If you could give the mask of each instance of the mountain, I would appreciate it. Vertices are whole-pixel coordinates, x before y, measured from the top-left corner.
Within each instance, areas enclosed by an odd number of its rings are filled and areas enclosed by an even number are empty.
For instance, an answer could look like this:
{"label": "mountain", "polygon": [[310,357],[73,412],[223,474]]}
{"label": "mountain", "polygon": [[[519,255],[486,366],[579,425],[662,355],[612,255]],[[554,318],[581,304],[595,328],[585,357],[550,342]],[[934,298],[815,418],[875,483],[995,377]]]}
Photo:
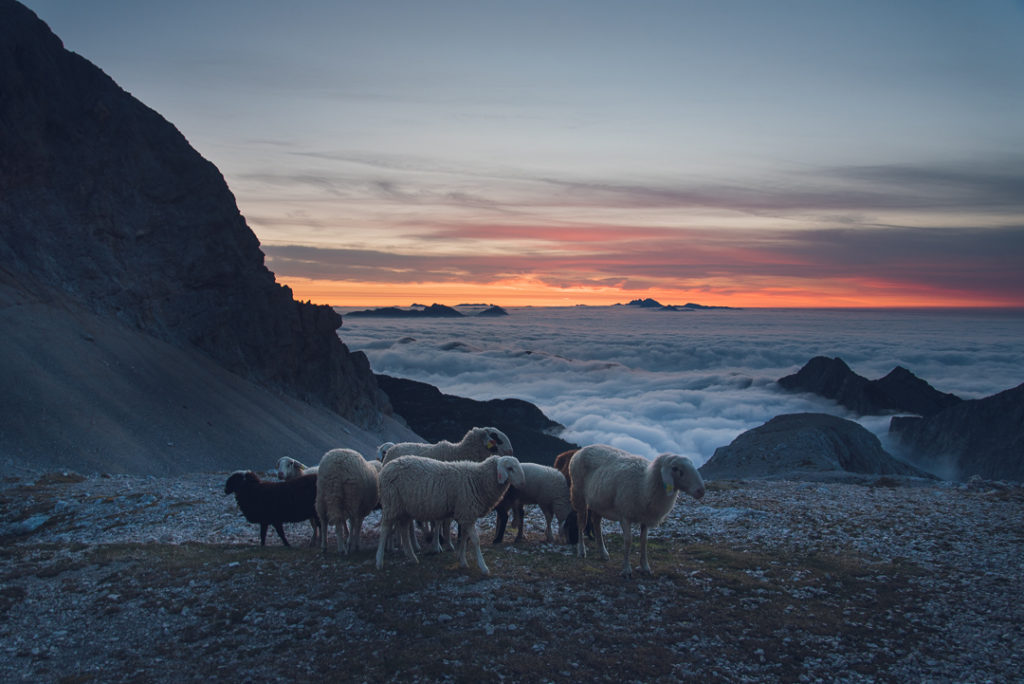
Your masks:
{"label": "mountain", "polygon": [[[367,443],[394,427],[386,397],[379,391],[365,355],[349,351],[335,333],[343,319],[329,307],[295,301],[289,288],[277,283],[220,172],[195,151],[172,124],[131,96],[89,61],[69,51],[37,16],[14,0],[0,0],[0,295],[5,353],[0,364],[5,386],[18,388],[22,401],[43,413],[22,410],[0,416],[0,457],[31,455],[43,460],[77,452],[76,440],[88,443],[111,469],[177,469],[238,462],[247,448],[270,455],[268,436],[242,438],[256,422],[231,410],[239,381],[261,394],[268,410],[277,398],[282,416],[293,414],[308,445],[338,445],[345,430],[364,431]],[[166,455],[166,444],[183,440],[161,437],[161,421],[176,416],[181,404],[203,408],[204,416],[178,416],[178,422],[196,435],[230,417],[236,437],[219,443],[231,454],[202,448],[203,459],[184,458],[180,448]],[[155,420],[139,423],[129,440],[105,440],[104,432],[126,427],[132,407]],[[290,402],[298,400],[318,414],[315,421]],[[160,397],[170,382],[182,397]],[[325,430],[339,435],[326,440],[314,436]],[[75,429],[53,431],[61,419]],[[87,371],[76,368],[76,352]],[[117,408],[102,401],[107,394]]]}
{"label": "mountain", "polygon": [[556,436],[564,427],[549,419],[532,403],[516,399],[498,399],[479,401],[442,393],[432,385],[407,379],[377,374],[378,385],[391,397],[395,411],[407,421],[410,428],[431,442],[443,440],[458,442],[470,428],[480,426],[496,427],[510,437],[516,455],[520,460],[550,465],[561,451],[579,447]]}
{"label": "mountain", "polygon": [[869,380],[853,372],[842,359],[819,356],[811,359],[796,373],[779,379],[778,384],[787,390],[809,392],[831,399],[861,415],[879,415],[896,412],[903,412],[921,415],[932,415],[961,401],[956,395],[940,392],[908,370],[898,366],[883,378],[876,380]]}
{"label": "mountain", "polygon": [[781,415],[758,427],[740,434],[730,445],[716,449],[711,459],[700,468],[703,477],[714,479],[738,479],[761,478],[790,479],[819,478],[826,474],[833,476],[849,473],[876,475],[899,475],[931,477],[925,473],[895,459],[883,449],[877,437],[857,423],[827,414],[802,413]]}
{"label": "mountain", "polygon": [[427,307],[416,307],[409,309],[404,309],[397,307],[386,307],[348,312],[348,317],[378,317],[401,318],[437,318],[448,317],[452,318],[465,316],[461,312],[451,307],[439,304],[433,304]]}
{"label": "mountain", "polygon": [[942,473],[947,479],[966,480],[976,475],[986,479],[1024,481],[1024,384],[986,398],[963,401],[928,417],[918,418],[894,417],[890,423],[890,433],[907,452],[908,457],[923,468]]}

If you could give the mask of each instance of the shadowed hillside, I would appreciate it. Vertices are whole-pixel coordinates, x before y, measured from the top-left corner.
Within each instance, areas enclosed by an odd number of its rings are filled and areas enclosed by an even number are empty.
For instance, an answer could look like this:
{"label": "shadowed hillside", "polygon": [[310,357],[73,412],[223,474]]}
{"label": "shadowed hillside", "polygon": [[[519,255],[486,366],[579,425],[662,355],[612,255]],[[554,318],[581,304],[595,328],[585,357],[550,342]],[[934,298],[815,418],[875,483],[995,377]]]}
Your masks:
{"label": "shadowed hillside", "polygon": [[[0,430],[0,456],[64,460],[53,454],[75,452],[86,442],[110,468],[140,470],[146,462],[174,471],[195,460],[180,453],[156,455],[172,444],[188,442],[169,433],[187,432],[198,442],[205,428],[235,414],[225,427],[224,451],[271,450],[257,434],[267,427],[266,414],[231,411],[244,404],[227,385],[245,382],[262,388],[267,415],[287,415],[293,400],[310,403],[320,416],[341,416],[332,438],[312,443],[338,447],[344,428],[383,433],[393,427],[386,398],[379,392],[364,354],[350,352],[335,334],[342,318],[330,308],[297,302],[266,267],[257,238],[245,223],[221,174],[165,119],[132,97],[86,59],[65,50],[60,40],[30,11],[12,0],[0,0],[0,296],[5,354],[0,365],[7,394]],[[338,418],[317,418],[315,432]],[[138,424],[131,440],[121,439],[130,424]],[[236,455],[226,462],[253,462]],[[141,378],[142,364],[154,372]]]}

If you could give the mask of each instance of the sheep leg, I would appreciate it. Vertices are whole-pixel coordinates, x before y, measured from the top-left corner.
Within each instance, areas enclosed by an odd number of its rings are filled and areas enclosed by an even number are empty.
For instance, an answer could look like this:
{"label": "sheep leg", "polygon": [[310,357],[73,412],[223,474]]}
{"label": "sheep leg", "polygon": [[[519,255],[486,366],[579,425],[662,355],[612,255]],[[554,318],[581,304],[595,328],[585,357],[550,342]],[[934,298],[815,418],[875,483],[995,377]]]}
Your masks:
{"label": "sheep leg", "polygon": [[408,559],[415,563],[418,563],[418,559],[414,551],[411,538],[414,536],[412,523],[410,520],[409,524],[402,524],[399,529],[400,541]]}
{"label": "sheep leg", "polygon": [[[285,537],[283,526],[281,522],[274,522],[273,526],[275,530],[285,546],[291,546],[288,542]],[[265,537],[265,527],[263,533]]]}
{"label": "sheep leg", "polygon": [[[338,521],[335,525],[336,542],[338,553],[344,553],[345,546],[344,542],[347,536],[343,534],[343,523]],[[326,545],[324,542],[324,546]]]}
{"label": "sheep leg", "polygon": [[321,553],[326,553],[327,529],[329,525],[327,515],[326,506],[324,505],[322,496],[316,497],[315,507],[321,531],[320,542]]}
{"label": "sheep leg", "polygon": [[442,526],[441,531],[444,542],[445,542],[443,546],[447,546],[448,550],[455,551],[455,544],[452,540],[451,535],[451,527],[452,519],[446,518],[441,522]]}
{"label": "sheep leg", "polygon": [[[480,543],[476,522],[474,521],[468,524],[468,533],[464,535],[460,540],[460,548],[462,548],[461,567],[467,567],[465,556],[465,546],[467,539],[475,545],[477,563],[482,575],[489,576],[489,569],[484,560]],[[467,525],[462,525],[463,529],[466,529]]]}
{"label": "sheep leg", "polygon": [[595,535],[595,541],[601,554],[602,560],[609,560],[610,556],[608,552],[605,544],[601,527],[601,516],[591,510],[590,515]]}
{"label": "sheep leg", "polygon": [[380,525],[379,532],[380,534],[378,547],[375,561],[377,570],[383,568],[383,559],[384,553],[392,527],[392,520],[382,519]]}
{"label": "sheep leg", "polygon": [[517,533],[513,543],[517,543],[523,540],[524,536],[524,507],[522,504],[518,504],[513,508],[514,518],[514,523],[517,528]]}
{"label": "sheep leg", "polygon": [[268,523],[260,523],[260,545],[265,546],[268,527]]}
{"label": "sheep leg", "polygon": [[318,540],[318,535],[320,531],[320,525],[318,520],[314,519],[309,519],[312,527],[313,535],[310,541],[310,547],[315,546]]}
{"label": "sheep leg", "polygon": [[641,570],[645,573],[649,575],[653,574],[648,561],[647,550],[647,542],[648,530],[647,525],[641,524],[640,531],[640,544],[641,566]]}
{"label": "sheep leg", "polygon": [[553,509],[548,510],[542,509],[545,516],[546,523],[545,538],[548,543],[553,542],[554,538],[551,525],[553,516]]}
{"label": "sheep leg", "polygon": [[351,520],[350,531],[346,548],[346,555],[350,552],[357,552],[359,549],[359,541],[361,532],[362,518],[358,516],[354,516]]}
{"label": "sheep leg", "polygon": [[622,571],[622,575],[627,578],[631,578],[632,572],[630,562],[630,554],[632,542],[632,529],[629,520],[622,519],[621,524],[623,534],[624,556],[624,562]]}
{"label": "sheep leg", "polygon": [[[585,542],[585,535],[579,533],[577,541],[577,553],[578,557],[585,558],[587,554]],[[578,528],[582,528],[588,518],[586,509],[581,512],[578,510],[576,511],[577,523]]]}
{"label": "sheep leg", "polygon": [[499,507],[495,509],[496,515],[496,532],[492,544],[498,544],[502,543],[508,520],[508,509]]}
{"label": "sheep leg", "polygon": [[457,547],[457,555],[460,568],[467,568],[468,564],[466,556],[466,546],[469,540],[470,534],[465,534],[459,536]]}
{"label": "sheep leg", "polygon": [[442,520],[435,520],[430,523],[431,543],[429,553],[438,554],[442,552],[442,546],[440,541],[442,530]]}

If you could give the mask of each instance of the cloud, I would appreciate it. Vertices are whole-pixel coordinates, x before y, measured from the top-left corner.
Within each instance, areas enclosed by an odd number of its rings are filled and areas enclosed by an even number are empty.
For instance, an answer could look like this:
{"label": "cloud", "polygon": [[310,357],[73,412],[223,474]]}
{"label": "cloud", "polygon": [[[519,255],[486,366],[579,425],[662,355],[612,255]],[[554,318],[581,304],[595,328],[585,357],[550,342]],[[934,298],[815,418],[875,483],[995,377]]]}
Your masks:
{"label": "cloud", "polygon": [[495,241],[509,246],[503,249],[482,247],[470,253],[437,253],[437,246],[415,253],[277,245],[264,245],[271,269],[280,277],[387,283],[445,282],[484,283],[527,276],[555,287],[614,283],[628,290],[630,282],[638,282],[637,289],[654,286],[695,288],[709,280],[732,280],[740,288],[766,287],[772,279],[791,283],[803,281],[809,289],[830,282],[841,288],[869,288],[917,294],[955,293],[979,297],[999,297],[1024,303],[1024,272],[1018,262],[1024,251],[1024,227],[931,229],[896,227],[873,229],[715,231],[698,229],[610,228],[554,228],[496,225],[492,231],[477,224],[465,227],[451,226],[437,232],[443,241]]}
{"label": "cloud", "polygon": [[[784,392],[774,382],[819,354],[842,357],[858,374],[877,379],[901,364],[939,389],[968,398],[986,396],[1024,382],[1024,319],[1018,314],[979,312],[944,313],[879,311],[773,311],[751,310],[668,314],[625,307],[591,307],[563,309],[513,309],[510,317],[499,319],[418,320],[350,319],[339,332],[350,348],[365,350],[375,371],[432,383],[446,392],[478,399],[517,397],[533,402],[567,429],[565,438],[581,443],[606,442],[649,457],[666,450],[682,453],[701,463],[744,431],[783,413],[826,412],[852,419],[857,417],[833,402],[810,395]],[[888,417],[862,419],[868,429],[885,438]]]}

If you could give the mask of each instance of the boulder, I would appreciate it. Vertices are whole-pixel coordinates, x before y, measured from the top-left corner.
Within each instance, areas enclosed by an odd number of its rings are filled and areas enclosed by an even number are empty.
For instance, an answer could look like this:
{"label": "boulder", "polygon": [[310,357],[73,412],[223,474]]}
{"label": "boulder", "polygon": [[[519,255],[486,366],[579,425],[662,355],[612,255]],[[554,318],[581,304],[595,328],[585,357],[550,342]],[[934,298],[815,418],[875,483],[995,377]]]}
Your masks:
{"label": "boulder", "polygon": [[854,473],[866,475],[900,475],[928,477],[926,473],[895,459],[883,449],[877,437],[857,423],[828,414],[802,413],[777,416],[761,426],[742,433],[730,445],[718,448],[710,460],[699,469],[706,479],[749,479],[753,478],[796,479],[821,476],[826,473]]}

